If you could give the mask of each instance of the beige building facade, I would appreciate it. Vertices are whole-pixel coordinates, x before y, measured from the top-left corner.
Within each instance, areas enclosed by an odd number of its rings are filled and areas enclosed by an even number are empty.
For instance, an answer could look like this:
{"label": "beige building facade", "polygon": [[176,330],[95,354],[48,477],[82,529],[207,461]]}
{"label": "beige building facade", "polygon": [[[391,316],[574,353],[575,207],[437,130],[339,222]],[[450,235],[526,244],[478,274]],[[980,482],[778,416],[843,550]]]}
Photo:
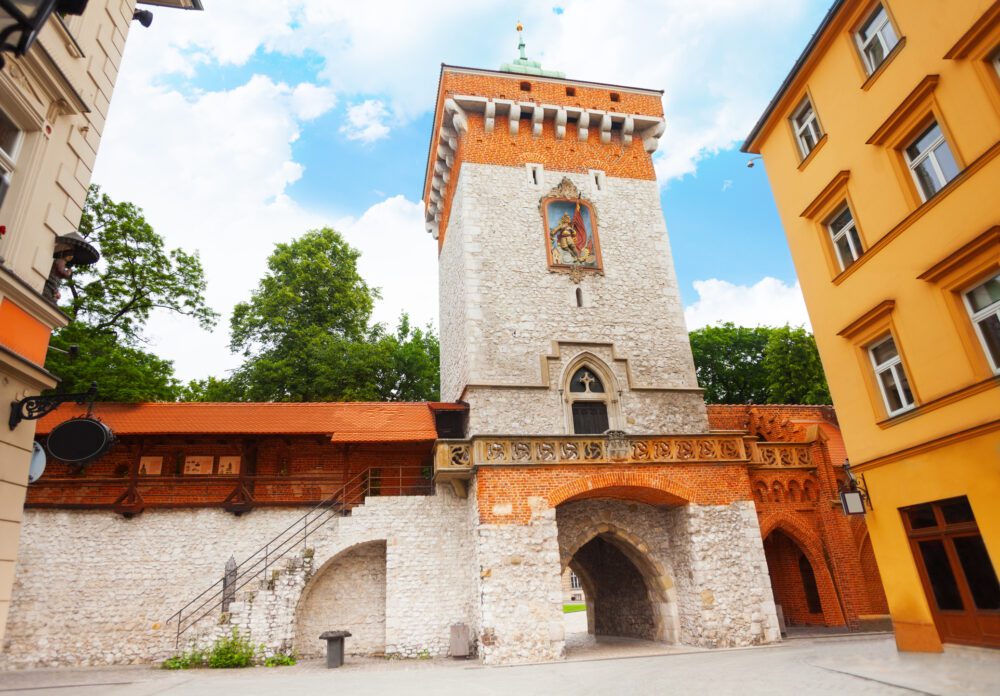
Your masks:
{"label": "beige building facade", "polygon": [[[58,238],[77,231],[126,41],[136,7],[136,0],[90,0],[82,15],[61,17],[54,13],[24,57],[5,55],[5,66],[0,71],[0,175],[5,193],[0,200],[0,403],[6,405],[56,386],[59,379],[44,368],[50,332],[68,322],[53,300],[51,284],[48,293],[45,285],[52,272]],[[6,625],[35,428],[34,422],[26,419],[12,428],[0,425],[0,641]],[[153,0],[141,4],[186,9],[202,9],[201,0]]]}

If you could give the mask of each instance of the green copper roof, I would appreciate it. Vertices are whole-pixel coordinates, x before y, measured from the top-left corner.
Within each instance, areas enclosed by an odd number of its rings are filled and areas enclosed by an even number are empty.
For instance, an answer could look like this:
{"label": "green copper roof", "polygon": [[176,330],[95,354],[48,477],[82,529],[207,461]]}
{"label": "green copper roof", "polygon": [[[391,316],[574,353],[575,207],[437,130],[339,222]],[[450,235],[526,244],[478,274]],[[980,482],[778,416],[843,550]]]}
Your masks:
{"label": "green copper roof", "polygon": [[547,70],[542,68],[540,62],[528,59],[525,50],[525,43],[523,37],[523,27],[519,22],[517,28],[519,39],[518,49],[520,54],[519,58],[510,63],[505,63],[500,66],[499,71],[505,72],[544,76],[549,77],[564,78],[565,74],[561,71]]}

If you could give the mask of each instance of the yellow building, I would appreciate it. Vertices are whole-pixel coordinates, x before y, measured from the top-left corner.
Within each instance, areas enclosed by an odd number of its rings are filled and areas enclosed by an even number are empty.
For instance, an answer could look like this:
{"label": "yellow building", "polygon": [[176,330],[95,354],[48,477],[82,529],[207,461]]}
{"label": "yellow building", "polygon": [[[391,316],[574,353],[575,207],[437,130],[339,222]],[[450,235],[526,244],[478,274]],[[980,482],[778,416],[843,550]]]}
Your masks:
{"label": "yellow building", "polygon": [[790,246],[853,467],[871,497],[867,520],[901,650],[938,651],[944,642],[1000,647],[1000,590],[995,569],[1000,567],[1000,177],[1000,5],[992,0],[837,0],[742,148],[763,158]]}
{"label": "yellow building", "polygon": [[[55,386],[59,379],[44,369],[50,333],[68,321],[52,300],[57,276],[53,276],[54,253],[72,246],[84,203],[127,36],[134,17],[136,0],[91,0],[87,3],[73,2],[67,6],[87,5],[81,15],[53,13],[24,57],[4,53],[5,64],[0,71],[0,403],[5,407],[0,422],[0,642],[4,634],[17,553],[20,524],[35,431],[34,420],[24,420],[12,428],[7,425],[10,403]],[[201,10],[201,0],[149,0],[141,4]],[[0,9],[0,26],[6,26],[9,16]]]}

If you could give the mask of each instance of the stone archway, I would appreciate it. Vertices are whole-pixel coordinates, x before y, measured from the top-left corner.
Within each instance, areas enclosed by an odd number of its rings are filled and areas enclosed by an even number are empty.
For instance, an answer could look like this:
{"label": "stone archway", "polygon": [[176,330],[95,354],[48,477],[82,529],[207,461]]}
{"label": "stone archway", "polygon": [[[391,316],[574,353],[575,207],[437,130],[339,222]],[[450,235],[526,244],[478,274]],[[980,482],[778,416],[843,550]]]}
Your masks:
{"label": "stone archway", "polygon": [[662,510],[649,505],[611,499],[570,501],[557,509],[561,566],[571,568],[578,576],[583,587],[587,611],[588,632],[595,636],[613,636],[672,643],[678,639],[678,616],[673,577],[662,556],[663,549],[653,548],[637,533],[622,526],[617,518],[627,516],[634,520],[636,529],[644,531]]}
{"label": "stone archway", "polygon": [[386,541],[378,540],[352,546],[329,559],[315,573],[303,590],[296,608],[295,623],[295,650],[301,657],[319,657],[325,654],[325,642],[319,640],[319,634],[329,630],[349,630],[352,635],[345,645],[348,654],[365,655],[384,653],[386,642]]}

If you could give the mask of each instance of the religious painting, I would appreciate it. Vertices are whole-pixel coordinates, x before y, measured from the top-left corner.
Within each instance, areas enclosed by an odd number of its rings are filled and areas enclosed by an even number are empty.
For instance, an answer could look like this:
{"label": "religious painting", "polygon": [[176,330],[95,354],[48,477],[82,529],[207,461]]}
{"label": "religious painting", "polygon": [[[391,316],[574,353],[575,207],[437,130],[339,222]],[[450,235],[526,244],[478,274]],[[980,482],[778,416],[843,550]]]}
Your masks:
{"label": "religious painting", "polygon": [[163,456],[142,456],[139,463],[138,475],[143,476],[161,475]]}
{"label": "religious painting", "polygon": [[220,456],[218,464],[218,475],[233,475],[240,473],[241,456]]}
{"label": "religious painting", "polygon": [[211,475],[213,469],[214,457],[210,456],[187,456],[185,459],[183,473],[186,475]]}
{"label": "religious painting", "polygon": [[547,255],[550,268],[601,271],[601,259],[596,220],[591,204],[581,198],[550,197],[543,200],[542,204],[547,240]]}

